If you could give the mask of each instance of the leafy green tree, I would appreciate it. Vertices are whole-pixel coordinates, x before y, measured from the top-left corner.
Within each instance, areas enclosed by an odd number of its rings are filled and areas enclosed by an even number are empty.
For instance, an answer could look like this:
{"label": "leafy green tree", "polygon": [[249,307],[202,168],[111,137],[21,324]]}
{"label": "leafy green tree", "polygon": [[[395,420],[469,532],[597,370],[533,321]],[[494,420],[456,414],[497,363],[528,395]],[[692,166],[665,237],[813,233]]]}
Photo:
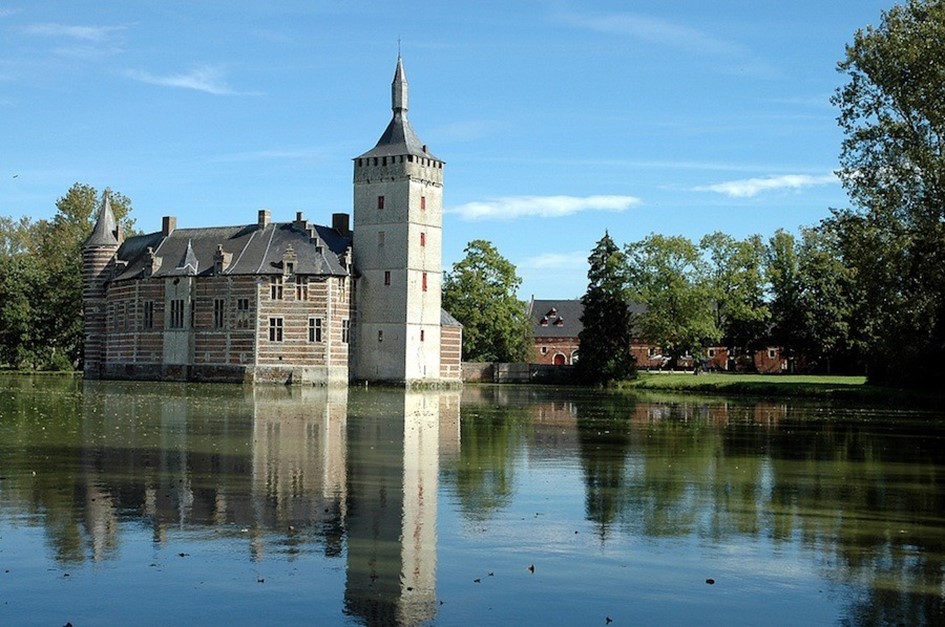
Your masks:
{"label": "leafy green tree", "polygon": [[850,332],[855,312],[855,296],[852,283],[852,273],[843,263],[840,257],[836,232],[820,227],[801,229],[801,240],[798,250],[801,291],[799,302],[803,320],[804,332],[799,339],[802,344],[801,349],[809,368],[831,372],[837,367],[849,371],[854,369],[858,359],[858,352]]}
{"label": "leafy green tree", "polygon": [[673,364],[687,352],[700,357],[706,345],[718,342],[721,337],[713,309],[713,292],[707,277],[706,265],[698,248],[687,238],[680,236],[666,236],[654,234],[642,240],[626,246],[630,299],[646,305],[647,311],[640,316],[639,325],[642,336],[668,350]]}
{"label": "leafy green tree", "polygon": [[[73,368],[81,365],[82,341],[82,247],[92,230],[98,209],[104,196],[92,187],[76,183],[57,203],[57,212],[51,219],[32,222],[27,218],[17,220],[0,216],[0,364],[20,368]],[[131,204],[126,196],[105,190],[110,196],[112,209],[126,234],[132,234],[133,222],[129,215]]]}
{"label": "leafy green tree", "polygon": [[884,12],[879,25],[859,29],[838,68],[848,80],[832,97],[840,111],[839,122],[845,136],[841,150],[839,175],[856,209],[835,212],[834,223],[843,229],[844,263],[855,272],[859,293],[868,305],[866,325],[874,334],[869,340],[870,377],[873,381],[922,386],[937,385],[945,375],[945,141],[945,59],[945,2],[941,0],[909,0]]}
{"label": "leafy green tree", "polygon": [[517,298],[516,291],[521,283],[514,265],[503,257],[489,241],[475,240],[467,245],[464,258],[452,265],[452,270],[446,273],[443,289],[443,305],[463,326],[463,359],[469,361],[504,362],[522,362],[527,357],[529,327],[525,304]]}
{"label": "leafy green tree", "polygon": [[766,335],[766,327],[770,312],[765,302],[763,269],[764,265],[764,246],[759,236],[752,236],[744,240],[738,240],[726,234],[716,232],[703,237],[699,246],[708,259],[707,275],[708,285],[714,305],[715,325],[729,345],[740,351],[752,352]]}
{"label": "leafy green tree", "polygon": [[577,373],[583,382],[591,384],[600,384],[627,379],[635,376],[635,365],[630,349],[632,334],[632,320],[626,297],[626,259],[607,232],[597,243],[589,256],[588,287],[582,299],[583,311],[581,319],[583,328],[579,335],[580,349]]}
{"label": "leafy green tree", "polygon": [[770,299],[771,325],[770,340],[782,347],[793,367],[793,363],[803,344],[802,338],[805,333],[805,319],[802,300],[802,285],[797,241],[794,235],[782,229],[778,229],[770,239],[766,248],[765,275],[770,291]]}

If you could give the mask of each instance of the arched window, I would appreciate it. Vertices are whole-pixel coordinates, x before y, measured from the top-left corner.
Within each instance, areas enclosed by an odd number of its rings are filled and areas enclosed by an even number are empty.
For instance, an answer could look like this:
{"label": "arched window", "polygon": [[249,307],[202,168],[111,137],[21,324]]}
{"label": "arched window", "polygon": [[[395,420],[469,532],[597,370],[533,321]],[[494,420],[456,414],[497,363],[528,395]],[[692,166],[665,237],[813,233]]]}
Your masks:
{"label": "arched window", "polygon": [[553,358],[553,365],[566,365],[566,356],[561,353],[556,353]]}

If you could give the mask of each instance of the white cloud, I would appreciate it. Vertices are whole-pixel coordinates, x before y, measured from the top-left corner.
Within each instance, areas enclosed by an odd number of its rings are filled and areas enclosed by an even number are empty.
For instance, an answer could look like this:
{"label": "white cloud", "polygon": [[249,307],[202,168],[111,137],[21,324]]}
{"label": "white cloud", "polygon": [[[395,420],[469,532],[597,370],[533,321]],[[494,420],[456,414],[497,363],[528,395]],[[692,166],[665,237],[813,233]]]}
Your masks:
{"label": "white cloud", "polygon": [[554,253],[548,253],[526,258],[519,263],[519,268],[523,268],[531,270],[560,270],[558,269],[570,270],[579,267],[583,272],[586,267],[589,253],[586,251],[572,251],[574,252]]}
{"label": "white cloud", "polygon": [[126,29],[122,26],[80,26],[51,23],[38,23],[25,26],[23,31],[28,34],[49,37],[63,37],[88,42],[98,43],[106,41],[115,34]]}
{"label": "white cloud", "polygon": [[570,15],[562,17],[565,21],[579,27],[601,32],[623,35],[656,44],[661,44],[717,55],[729,55],[742,53],[743,49],[739,46],[687,26],[634,13],[620,13],[605,15]]}
{"label": "white cloud", "polygon": [[472,202],[448,209],[447,212],[457,214],[464,220],[509,220],[524,217],[542,217],[549,218],[566,216],[585,211],[602,211],[621,212],[642,201],[634,196],[612,195],[600,195],[581,197],[558,195],[560,196],[510,196],[479,202]]}
{"label": "white cloud", "polygon": [[737,180],[696,187],[692,191],[720,193],[735,198],[753,197],[762,192],[789,189],[797,190],[808,187],[839,183],[836,176],[832,174],[819,176],[794,174]]}
{"label": "white cloud", "polygon": [[220,67],[210,65],[197,67],[186,73],[163,75],[158,75],[140,70],[130,70],[124,73],[127,77],[137,81],[160,86],[172,87],[196,90],[216,95],[259,95],[245,93],[241,94],[230,87],[223,78],[223,72]]}
{"label": "white cloud", "polygon": [[287,149],[267,149],[217,155],[209,160],[216,162],[241,162],[286,160],[291,161],[315,161],[324,159],[327,153],[323,148],[311,148]]}

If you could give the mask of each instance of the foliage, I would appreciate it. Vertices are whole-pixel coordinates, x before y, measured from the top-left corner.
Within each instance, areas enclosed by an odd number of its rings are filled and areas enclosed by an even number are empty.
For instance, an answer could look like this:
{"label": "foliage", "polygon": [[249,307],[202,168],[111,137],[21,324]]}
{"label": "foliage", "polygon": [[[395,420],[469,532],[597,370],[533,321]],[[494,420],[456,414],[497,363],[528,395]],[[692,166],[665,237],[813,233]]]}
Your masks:
{"label": "foliage", "polygon": [[706,345],[718,343],[722,336],[713,311],[713,290],[707,278],[706,264],[698,248],[686,237],[653,234],[641,241],[629,244],[626,248],[630,299],[646,306],[647,310],[639,318],[640,334],[649,341],[658,344],[668,351],[674,362],[686,353],[701,356]]}
{"label": "foliage", "polygon": [[453,264],[452,270],[446,274],[443,287],[443,305],[463,326],[463,359],[467,361],[508,362],[521,362],[527,358],[529,327],[524,303],[517,299],[516,292],[521,283],[514,265],[503,257],[489,241],[475,239],[466,246],[464,259]]}
{"label": "foliage", "polygon": [[131,203],[127,197],[107,190],[100,195],[94,187],[76,183],[56,202],[57,212],[51,219],[33,222],[26,218],[16,220],[0,216],[0,364],[9,367],[36,369],[80,368],[82,353],[82,247],[91,232],[105,193],[109,194],[112,210],[125,232],[131,234],[134,222],[129,215]]}
{"label": "foliage", "polygon": [[843,261],[855,276],[857,295],[864,300],[864,346],[868,347],[872,380],[932,387],[945,376],[945,155],[942,148],[945,135],[945,61],[945,3],[941,0],[910,0],[883,13],[881,24],[858,31],[838,68],[849,81],[838,89],[832,100],[840,109],[839,123],[845,135],[840,158],[842,167],[839,174],[857,209],[836,211],[828,226],[838,233]]}
{"label": "foliage", "polygon": [[632,320],[626,297],[626,258],[606,232],[589,255],[588,288],[582,299],[583,310],[582,319],[583,328],[579,336],[580,352],[577,370],[582,381],[592,384],[600,384],[627,379],[635,376],[635,366],[630,350],[632,331]]}
{"label": "foliage", "polygon": [[767,323],[771,313],[765,302],[763,274],[764,246],[759,236],[753,236],[741,241],[719,231],[702,237],[699,247],[707,257],[706,263],[707,281],[714,307],[716,327],[730,346],[751,352],[760,346],[767,334]]}

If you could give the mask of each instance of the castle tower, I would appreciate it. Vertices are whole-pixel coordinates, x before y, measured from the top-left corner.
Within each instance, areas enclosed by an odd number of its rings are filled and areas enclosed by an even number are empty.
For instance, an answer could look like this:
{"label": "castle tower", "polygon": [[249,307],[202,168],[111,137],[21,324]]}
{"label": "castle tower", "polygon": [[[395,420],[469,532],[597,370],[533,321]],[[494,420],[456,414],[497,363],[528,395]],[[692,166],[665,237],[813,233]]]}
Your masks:
{"label": "castle tower", "polygon": [[105,359],[106,315],[106,286],[116,253],[120,245],[118,225],[111,207],[107,192],[100,207],[93,231],[83,246],[83,307],[84,329],[84,377],[92,379],[99,378],[103,375]]}
{"label": "castle tower", "polygon": [[392,88],[392,119],[373,149],[354,159],[354,227],[353,242],[354,268],[359,277],[357,285],[357,342],[352,359],[352,379],[365,381],[410,382],[440,378],[440,330],[442,263],[442,218],[443,162],[432,155],[419,139],[407,119],[408,91],[402,60],[398,57]]}

